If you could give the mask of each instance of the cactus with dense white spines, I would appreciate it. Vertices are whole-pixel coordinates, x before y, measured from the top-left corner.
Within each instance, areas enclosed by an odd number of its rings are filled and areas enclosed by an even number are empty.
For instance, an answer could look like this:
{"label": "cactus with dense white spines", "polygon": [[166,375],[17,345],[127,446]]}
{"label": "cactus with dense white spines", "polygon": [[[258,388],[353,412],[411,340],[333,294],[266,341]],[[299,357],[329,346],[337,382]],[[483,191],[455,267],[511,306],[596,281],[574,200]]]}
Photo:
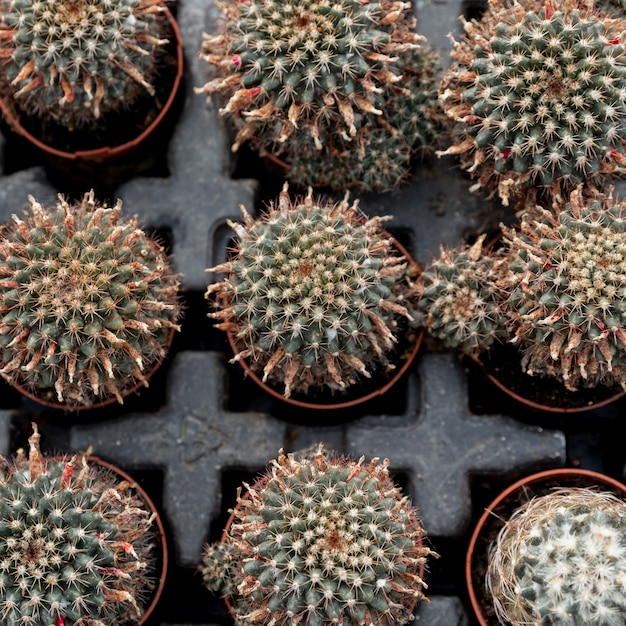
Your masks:
{"label": "cactus with dense white spines", "polygon": [[626,502],[611,493],[587,488],[572,487],[559,489],[542,496],[535,497],[515,511],[503,526],[489,556],[486,584],[500,623],[515,626],[547,624],[554,626],[622,626],[626,621]]}
{"label": "cactus with dense white spines", "polygon": [[29,440],[30,450],[27,458],[21,451],[12,463],[0,457],[0,610],[3,625],[11,626],[120,626],[140,617],[145,611],[145,601],[152,584],[150,572],[154,565],[153,543],[155,535],[152,528],[154,517],[125,481],[121,481],[107,470],[94,465],[83,456],[63,460],[43,457],[39,449],[39,435],[36,430]]}
{"label": "cactus with dense white spines", "polygon": [[69,129],[86,124],[94,124],[109,112],[128,108],[140,93],[154,94],[155,60],[160,50],[168,41],[162,34],[164,29],[161,14],[166,9],[160,0],[0,0],[0,82],[4,97],[11,95],[20,111],[50,117]]}
{"label": "cactus with dense white spines", "polygon": [[121,214],[121,200],[112,208],[97,203],[92,190],[73,204],[60,197],[56,207],[46,209],[32,197],[30,210],[22,218],[16,217],[0,231],[0,376],[38,398],[65,406],[88,406],[112,398],[120,401],[138,382],[147,385],[147,377],[165,355],[180,312],[177,298],[178,281],[160,244],[140,229],[136,218],[124,219]]}
{"label": "cactus with dense white spines", "polygon": [[224,541],[233,560],[227,585],[223,584],[222,569],[218,581],[211,581],[212,563],[217,547],[206,547],[203,571],[206,581],[232,602],[231,612],[237,625],[268,624],[275,626],[316,626],[377,624],[381,626],[402,626],[413,619],[412,610],[417,602],[424,599],[425,584],[421,577],[427,558],[434,553],[425,545],[425,533],[415,511],[393,482],[388,471],[388,460],[380,464],[376,458],[367,464],[326,452],[321,445],[315,450],[302,455],[280,454],[269,466],[268,473],[251,486],[245,484],[248,494],[240,498]]}
{"label": "cactus with dense white spines", "polygon": [[397,335],[401,320],[410,320],[414,289],[409,277],[408,260],[393,250],[393,241],[382,229],[383,218],[366,219],[358,210],[356,202],[350,205],[347,198],[338,203],[313,199],[311,189],[305,198],[290,200],[286,184],[277,202],[269,205],[265,214],[255,220],[244,210],[244,223],[230,223],[238,238],[234,255],[227,262],[209,270],[226,274],[224,279],[209,286],[206,296],[214,298],[217,310],[211,316],[221,321],[217,326],[231,335],[238,350],[233,360],[246,359],[253,370],[261,373],[264,382],[284,385],[284,395],[324,388],[343,389],[377,369],[384,371],[395,368],[387,357],[398,340]]}
{"label": "cactus with dense white spines", "polygon": [[580,183],[600,187],[607,175],[624,171],[626,148],[626,22],[589,9],[572,0],[556,8],[550,3],[511,3],[505,0],[491,0],[483,19],[465,22],[465,37],[456,43],[452,55],[456,64],[445,74],[439,97],[446,112],[456,123],[456,144],[439,154],[459,154],[463,168],[478,180],[473,187],[498,194],[506,205],[512,196],[521,205],[533,203],[538,194],[548,199],[568,193]]}

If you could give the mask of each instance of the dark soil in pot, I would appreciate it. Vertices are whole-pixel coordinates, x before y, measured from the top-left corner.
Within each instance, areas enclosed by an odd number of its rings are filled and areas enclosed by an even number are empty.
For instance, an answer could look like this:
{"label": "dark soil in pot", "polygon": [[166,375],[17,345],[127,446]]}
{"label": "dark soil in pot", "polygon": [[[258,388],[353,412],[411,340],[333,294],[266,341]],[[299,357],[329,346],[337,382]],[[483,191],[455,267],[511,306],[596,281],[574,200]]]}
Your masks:
{"label": "dark soil in pot", "polygon": [[545,411],[562,413],[592,410],[609,403],[624,395],[624,391],[619,386],[611,387],[601,386],[580,389],[574,392],[567,389],[561,381],[547,377],[527,375],[522,369],[520,352],[514,347],[507,345],[495,346],[487,353],[480,356],[479,363],[493,384],[516,400],[532,408]]}

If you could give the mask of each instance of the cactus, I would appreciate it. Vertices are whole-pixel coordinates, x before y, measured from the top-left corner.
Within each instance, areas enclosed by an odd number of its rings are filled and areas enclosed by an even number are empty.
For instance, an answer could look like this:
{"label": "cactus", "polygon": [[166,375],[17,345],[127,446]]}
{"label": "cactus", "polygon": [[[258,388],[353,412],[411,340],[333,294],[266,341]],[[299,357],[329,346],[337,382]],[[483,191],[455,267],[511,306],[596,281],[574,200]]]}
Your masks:
{"label": "cactus", "polygon": [[95,124],[99,118],[111,111],[129,108],[142,91],[154,96],[155,59],[161,48],[169,40],[162,38],[163,26],[160,13],[166,9],[160,0],[0,0],[0,83],[4,95],[10,94],[20,109],[30,115],[48,116],[70,130],[88,124]]}
{"label": "cactus", "polygon": [[349,205],[347,196],[338,204],[314,200],[310,188],[307,197],[291,201],[286,183],[276,204],[271,203],[266,214],[255,221],[242,207],[244,223],[228,222],[238,236],[236,253],[230,260],[208,271],[226,273],[224,280],[209,286],[206,297],[214,296],[217,309],[211,316],[219,320],[217,327],[229,333],[237,345],[237,353],[233,360],[248,359],[253,370],[262,372],[263,382],[284,383],[284,395],[323,388],[342,389],[356,382],[360,376],[369,377],[371,368],[394,369],[387,356],[397,340],[394,334],[400,320],[409,319],[413,288],[408,279],[407,260],[392,251],[392,240],[381,229],[384,218],[365,219],[357,210],[357,202]]}
{"label": "cactus", "polygon": [[624,319],[626,304],[626,202],[617,202],[611,196],[599,195],[593,198],[584,198],[579,190],[575,190],[567,203],[555,203],[551,212],[542,208],[523,220],[518,230],[505,229],[510,269],[510,298],[504,301],[515,341],[524,355],[523,365],[528,373],[550,375],[562,380],[568,389],[575,390],[580,386],[612,385],[616,383],[626,388],[626,326]]}
{"label": "cactus", "polygon": [[154,568],[154,556],[151,552],[155,537],[152,527],[154,517],[125,481],[121,481],[109,471],[88,462],[84,456],[61,460],[43,457],[39,448],[39,435],[36,429],[29,440],[30,448],[28,459],[21,450],[12,464],[0,457],[0,606],[3,624],[10,626],[79,626],[89,624],[95,626],[117,626],[139,618],[145,611],[145,596],[151,587],[150,573]]}
{"label": "cactus", "polygon": [[40,399],[69,407],[84,406],[114,398],[119,400],[140,382],[147,385],[146,377],[164,356],[179,314],[177,299],[178,280],[171,270],[162,246],[139,229],[136,218],[121,219],[121,200],[112,208],[97,203],[92,190],[72,205],[61,197],[54,208],[46,209],[32,197],[30,211],[22,220],[16,216],[0,233],[0,376]]}
{"label": "cactus", "polygon": [[485,254],[482,246],[485,236],[481,235],[472,247],[461,247],[450,250],[441,250],[441,254],[426,267],[418,283],[420,298],[418,307],[420,314],[417,320],[427,327],[431,335],[442,340],[445,346],[459,349],[469,354],[476,354],[485,351],[496,342],[507,340],[506,320],[501,304],[502,299],[507,297],[504,269],[505,264],[501,254],[491,251]]}
{"label": "cactus", "polygon": [[500,623],[515,626],[531,624],[549,624],[553,626],[622,626],[626,621],[626,503],[609,492],[574,487],[559,489],[542,496],[535,497],[515,511],[505,523],[490,554],[486,582]]}
{"label": "cactus", "polygon": [[456,63],[444,76],[439,98],[446,112],[456,123],[457,143],[439,154],[460,154],[462,167],[478,180],[472,190],[484,188],[491,193],[497,192],[505,205],[513,196],[520,205],[532,206],[537,198],[548,203],[556,196],[565,196],[582,182],[592,187],[600,185],[607,175],[625,171],[626,157],[626,62],[623,20],[615,20],[602,13],[580,8],[576,0],[568,0],[556,11],[549,2],[536,11],[530,10],[539,3],[511,3],[506,0],[492,0],[482,20],[465,23],[465,38],[456,44],[452,54]]}
{"label": "cactus", "polygon": [[[224,569],[219,570],[216,587],[233,602],[231,611],[237,625],[270,624],[274,626],[316,626],[378,624],[382,626],[400,626],[413,619],[412,610],[416,602],[424,599],[423,567],[432,552],[425,544],[425,534],[415,511],[390,478],[387,461],[381,464],[375,458],[368,464],[328,453],[320,446],[301,455],[279,453],[278,459],[270,464],[268,473],[248,489],[248,495],[239,498],[232,525],[228,528],[224,542],[234,561],[226,584],[220,583]],[[203,572],[206,582],[212,583],[211,567],[218,547],[206,547]]]}
{"label": "cactus", "polygon": [[363,192],[386,191],[396,188],[410,177],[414,157],[423,155],[439,143],[444,124],[443,113],[436,100],[436,80],[438,64],[436,53],[428,46],[407,53],[403,69],[404,73],[400,82],[388,87],[385,93],[385,116],[370,114],[367,121],[353,137],[344,138],[340,135],[328,135],[322,149],[316,148],[314,141],[303,132],[294,131],[284,144],[275,143],[268,147],[269,152],[280,155],[290,165],[286,175],[291,182],[303,186],[325,187],[334,191],[353,189]]}
{"label": "cactus", "polygon": [[[413,32],[415,21],[410,12],[410,3],[393,0],[358,1],[354,0],[308,0],[298,3],[257,0],[242,2],[232,1],[219,3],[225,15],[225,26],[218,35],[207,35],[200,55],[217,70],[217,77],[197,91],[217,95],[225,101],[220,113],[231,117],[238,129],[232,148],[235,152],[246,140],[262,152],[270,152],[291,164],[292,159],[303,163],[311,159],[320,164],[297,182],[319,186],[326,184],[326,158],[349,152],[368,152],[368,132],[385,128],[390,135],[399,135],[411,152],[426,144],[438,130],[443,116],[436,101],[436,54],[429,48],[420,48],[419,43],[423,38]],[[405,168],[392,182],[395,187],[407,175],[409,169]]]}

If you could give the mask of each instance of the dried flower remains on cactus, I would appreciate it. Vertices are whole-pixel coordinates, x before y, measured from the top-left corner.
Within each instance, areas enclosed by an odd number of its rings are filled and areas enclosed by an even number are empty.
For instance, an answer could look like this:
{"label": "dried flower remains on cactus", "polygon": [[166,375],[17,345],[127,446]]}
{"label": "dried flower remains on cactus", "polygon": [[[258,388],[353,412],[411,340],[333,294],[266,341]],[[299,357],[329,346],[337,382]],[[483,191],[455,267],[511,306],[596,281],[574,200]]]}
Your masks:
{"label": "dried flower remains on cactus", "polygon": [[490,554],[486,582],[500,623],[521,626],[531,624],[549,624],[553,626],[622,626],[626,621],[626,502],[609,493],[586,488],[563,488],[534,498],[519,508],[505,523]]}
{"label": "dried flower remains on cactus", "polygon": [[236,252],[229,261],[209,270],[226,274],[224,280],[209,286],[206,297],[213,296],[218,310],[210,315],[221,321],[217,326],[231,335],[238,349],[234,361],[246,359],[251,367],[262,374],[263,380],[284,385],[284,395],[322,388],[344,389],[363,377],[369,377],[373,369],[388,370],[395,368],[387,356],[398,341],[399,321],[411,319],[413,287],[408,277],[409,261],[393,250],[393,240],[380,228],[384,218],[366,219],[358,210],[356,202],[350,205],[347,197],[340,203],[315,200],[311,192],[304,198],[290,200],[286,184],[276,203],[270,203],[266,214],[255,220],[243,209],[244,223],[228,222],[237,234]]}
{"label": "dried flower remains on cactus", "polygon": [[92,124],[110,111],[128,108],[141,93],[154,94],[155,62],[158,52],[169,41],[162,36],[164,29],[160,14],[166,9],[160,0],[0,0],[0,83],[5,97],[9,93],[21,110],[27,113],[51,117],[69,129],[85,124]]}
{"label": "dried flower remains on cactus", "polygon": [[270,465],[268,473],[247,489],[247,494],[238,498],[232,525],[228,528],[222,543],[206,546],[202,570],[206,585],[232,601],[231,612],[238,626],[261,624],[273,626],[360,626],[364,625],[399,626],[412,620],[414,604],[424,599],[423,571],[428,557],[434,554],[425,544],[425,533],[414,509],[393,483],[388,471],[388,461],[373,460],[367,464],[327,452],[321,446],[296,456],[281,453]]}
{"label": "dried flower remains on cactus", "polygon": [[29,440],[30,450],[27,458],[21,450],[11,464],[0,456],[0,607],[2,623],[8,626],[120,626],[139,619],[145,611],[145,602],[153,583],[155,556],[153,552],[156,535],[153,527],[154,517],[126,481],[121,481],[108,470],[88,462],[84,455],[62,460],[41,456],[37,428]]}
{"label": "dried flower remains on cactus", "polygon": [[626,205],[602,194],[594,199],[585,199],[577,189],[566,203],[554,204],[552,211],[543,210],[523,220],[518,230],[505,230],[510,268],[510,298],[503,301],[515,341],[524,355],[522,364],[526,372],[553,376],[563,381],[568,389],[575,390],[580,386],[612,385],[618,384],[626,388]]}
{"label": "dried flower remains on cactus", "polygon": [[[305,0],[301,2],[282,2],[258,0],[244,2],[230,1],[219,3],[225,17],[223,29],[217,35],[205,35],[201,56],[216,69],[217,76],[199,91],[219,95],[224,106],[219,111],[234,121],[238,133],[232,147],[236,151],[244,142],[251,141],[254,148],[280,156],[289,166],[294,159],[294,172],[287,171],[287,177],[302,185],[330,186],[337,190],[352,186],[370,190],[389,189],[408,177],[408,163],[393,161],[399,144],[401,153],[412,154],[430,144],[440,127],[443,116],[437,102],[435,76],[437,57],[433,50],[418,43],[424,39],[414,32],[415,22],[408,2],[385,0],[359,2],[355,0]],[[355,163],[348,160],[351,154],[368,155],[372,131],[386,138],[379,147],[389,162],[388,172],[379,179],[369,180],[366,175],[375,173],[373,166],[353,169],[351,165],[361,165],[362,155]],[[338,161],[339,169],[355,178],[336,181],[329,173],[328,159]]]}
{"label": "dried flower remains on cactus", "polygon": [[22,219],[16,216],[0,232],[0,375],[36,398],[69,407],[86,406],[111,399],[119,401],[140,383],[147,385],[147,378],[166,353],[179,314],[177,276],[172,272],[165,252],[157,241],[140,230],[136,218],[122,219],[120,201],[112,208],[97,204],[92,191],[73,204],[60,197],[55,207],[46,209],[32,197],[30,210]]}
{"label": "dried flower remains on cactus", "polygon": [[512,197],[521,205],[532,205],[538,197],[548,202],[554,197],[567,194],[580,183],[600,187],[607,175],[626,171],[626,21],[610,18],[605,14],[580,7],[580,3],[570,0],[554,9],[551,3],[530,3],[510,4],[507,0],[491,0],[483,19],[465,22],[465,37],[455,45],[452,55],[457,63],[446,72],[439,96],[448,116],[455,120],[457,143],[439,154],[459,154],[462,165],[477,181],[473,188],[497,194],[506,205]]}

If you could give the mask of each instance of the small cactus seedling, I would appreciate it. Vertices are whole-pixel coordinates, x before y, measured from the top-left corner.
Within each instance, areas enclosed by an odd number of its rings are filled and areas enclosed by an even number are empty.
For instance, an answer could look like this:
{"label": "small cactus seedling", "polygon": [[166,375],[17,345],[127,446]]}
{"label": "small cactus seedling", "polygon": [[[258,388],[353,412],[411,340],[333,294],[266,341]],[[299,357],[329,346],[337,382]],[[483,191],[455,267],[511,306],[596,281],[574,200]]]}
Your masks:
{"label": "small cactus seedling", "polygon": [[[384,130],[389,137],[386,153],[391,156],[397,148],[397,137],[412,152],[427,144],[439,128],[443,115],[437,103],[435,73],[437,55],[429,48],[420,48],[421,37],[414,32],[415,20],[410,10],[410,3],[394,0],[359,1],[355,0],[306,0],[299,2],[252,0],[248,2],[230,1],[219,3],[225,15],[224,29],[218,34],[206,36],[200,56],[217,69],[217,77],[198,91],[219,95],[224,102],[221,114],[230,116],[237,130],[233,151],[248,140],[257,149],[280,157],[289,164],[295,160],[293,181],[304,185],[346,187],[343,180],[335,182],[328,172],[327,158],[338,160],[338,167],[348,173],[353,164],[343,158],[350,153],[369,153],[369,133]],[[359,185],[368,190],[393,187],[408,176],[408,166],[403,163],[399,172],[391,171],[391,181],[378,180],[371,185],[358,171],[352,174]],[[309,160],[314,166],[302,167]]]}
{"label": "small cactus seedling", "polygon": [[178,281],[161,246],[139,229],[136,217],[126,221],[121,215],[121,200],[112,208],[97,204],[92,190],[72,205],[61,197],[53,209],[45,209],[32,196],[30,212],[22,219],[16,216],[0,233],[0,376],[39,399],[70,407],[85,406],[115,398],[119,401],[139,383],[147,384],[147,377],[166,353],[179,313],[177,298]]}
{"label": "small cactus seedling", "polygon": [[537,209],[533,216],[524,218],[518,230],[505,230],[510,270],[510,297],[503,302],[514,339],[524,356],[523,365],[527,372],[554,376],[563,381],[568,389],[575,390],[580,386],[612,385],[617,383],[626,389],[626,326],[624,322],[626,307],[626,202],[617,202],[611,196],[599,195],[591,200],[582,197],[580,190],[575,190],[567,203],[555,203],[551,211]]}
{"label": "small cactus seedling", "polygon": [[486,582],[500,623],[515,626],[547,624],[554,626],[622,626],[626,621],[626,503],[612,494],[588,488],[573,487],[560,489],[534,498],[519,508],[505,523],[490,554]]}
{"label": "small cactus seedling", "polygon": [[126,482],[81,456],[64,460],[45,458],[39,450],[39,435],[36,429],[31,437],[28,458],[21,450],[12,464],[0,456],[0,608],[3,625],[10,626],[119,626],[144,615],[146,597],[152,584],[150,571],[154,569],[154,516]]}
{"label": "small cactus seedling", "polygon": [[624,171],[626,162],[626,42],[623,35],[626,23],[609,17],[603,13],[581,8],[576,0],[567,0],[556,9],[547,1],[544,6],[537,2],[512,4],[507,0],[491,0],[483,19],[465,22],[465,38],[456,44],[452,55],[456,62],[443,79],[439,97],[446,112],[456,123],[457,143],[439,154],[460,154],[462,167],[478,180],[473,188],[496,192],[506,205],[512,195],[520,205],[532,206],[538,194],[547,201],[570,192],[580,183],[598,187],[608,175]]}
{"label": "small cactus seedling", "polygon": [[418,284],[420,296],[418,322],[422,322],[433,336],[443,340],[445,346],[459,349],[468,354],[475,354],[485,351],[496,342],[506,340],[507,333],[506,320],[501,305],[502,298],[506,297],[502,273],[505,265],[502,256],[494,253],[483,254],[483,234],[473,246],[441,251],[440,257],[433,260],[422,273]]}
{"label": "small cactus seedling", "polygon": [[387,461],[380,463],[374,458],[369,464],[328,453],[320,446],[301,455],[282,454],[270,464],[268,473],[252,486],[245,485],[248,495],[238,498],[233,520],[222,543],[206,547],[203,563],[203,575],[209,587],[230,599],[236,626],[270,624],[274,626],[358,626],[369,624],[400,626],[413,619],[412,610],[417,602],[424,599],[425,584],[422,579],[425,562],[432,552],[425,544],[425,533],[415,511],[390,478]]}
{"label": "small cactus seedling", "polygon": [[356,382],[360,376],[369,377],[371,368],[394,369],[387,356],[397,340],[395,333],[400,319],[409,319],[413,288],[409,281],[407,260],[392,250],[393,241],[381,228],[382,218],[365,219],[358,210],[356,202],[349,206],[347,197],[339,204],[314,200],[311,191],[305,198],[290,200],[286,184],[276,204],[271,202],[265,215],[255,221],[245,210],[243,223],[228,222],[238,236],[236,252],[230,260],[210,270],[227,274],[224,280],[208,287],[207,296],[215,294],[218,310],[210,315],[220,320],[218,327],[228,332],[235,341],[238,351],[233,361],[246,358],[251,368],[262,373],[263,380],[284,384],[284,396],[327,386],[342,389]]}
{"label": "small cactus seedling", "polygon": [[95,124],[100,117],[113,110],[128,109],[142,91],[154,95],[153,81],[158,71],[155,67],[156,54],[168,41],[162,37],[163,25],[160,14],[166,9],[160,0],[0,0],[0,83],[4,97],[11,95],[20,110],[32,115],[48,116],[70,130],[85,124]]}

